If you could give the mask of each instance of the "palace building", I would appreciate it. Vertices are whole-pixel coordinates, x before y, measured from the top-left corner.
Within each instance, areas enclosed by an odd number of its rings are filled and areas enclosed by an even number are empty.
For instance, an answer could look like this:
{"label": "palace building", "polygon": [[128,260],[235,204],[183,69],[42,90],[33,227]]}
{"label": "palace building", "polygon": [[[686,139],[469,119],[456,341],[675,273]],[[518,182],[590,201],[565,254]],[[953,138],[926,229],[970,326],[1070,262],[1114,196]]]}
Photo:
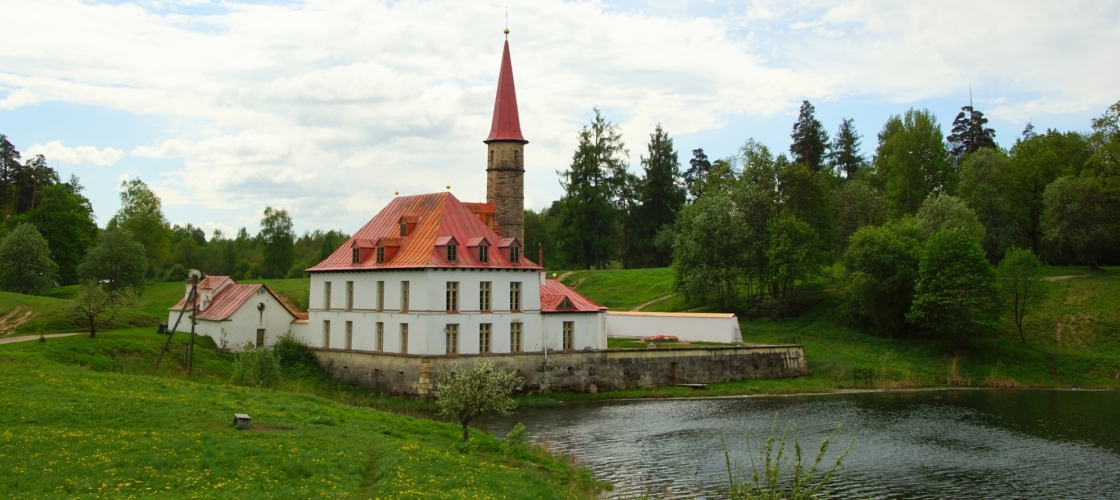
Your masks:
{"label": "palace building", "polygon": [[463,203],[449,192],[397,197],[328,257],[310,269],[311,285],[307,324],[292,331],[309,345],[318,348],[418,355],[496,354],[526,352],[599,350],[607,348],[605,309],[555,280],[547,280],[543,267],[529,259],[524,250],[524,139],[520,127],[508,38],[503,51],[491,128],[487,138],[486,203]]}

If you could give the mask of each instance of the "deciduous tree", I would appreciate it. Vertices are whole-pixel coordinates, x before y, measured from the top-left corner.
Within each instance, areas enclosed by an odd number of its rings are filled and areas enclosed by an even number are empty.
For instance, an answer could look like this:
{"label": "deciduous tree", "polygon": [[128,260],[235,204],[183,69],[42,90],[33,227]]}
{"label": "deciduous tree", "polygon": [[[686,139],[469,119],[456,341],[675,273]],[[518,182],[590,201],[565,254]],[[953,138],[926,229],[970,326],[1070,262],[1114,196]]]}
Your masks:
{"label": "deciduous tree", "polygon": [[97,238],[97,244],[86,254],[78,268],[78,274],[82,282],[95,282],[103,285],[109,291],[113,292],[124,289],[143,290],[148,262],[143,245],[133,239],[131,233],[119,227],[102,231]]}
{"label": "deciduous tree", "polygon": [[93,246],[98,231],[90,202],[69,184],[56,184],[42,189],[38,206],[29,212],[9,218],[9,223],[26,222],[34,224],[48,243],[53,260],[59,265],[59,279],[62,285],[76,284],[78,280],[77,268],[88,249]]}
{"label": "deciduous tree", "polygon": [[868,183],[857,179],[844,183],[832,192],[832,205],[835,209],[837,245],[837,249],[842,253],[847,249],[849,239],[859,228],[870,225],[875,226],[881,225],[888,220],[891,209],[889,202],[885,199],[881,193]]}
{"label": "deciduous tree", "polygon": [[112,290],[96,282],[89,281],[81,284],[77,296],[70,306],[71,311],[87,327],[91,338],[95,338],[97,331],[112,321],[122,308],[139,307],[140,299],[134,290],[130,288],[123,288]]}
{"label": "deciduous tree", "polygon": [[1046,238],[1062,250],[1072,253],[1077,260],[1095,270],[1099,269],[1101,256],[1105,250],[1116,243],[1118,232],[1117,216],[1120,206],[1110,195],[1098,177],[1061,177],[1046,188],[1044,196],[1045,209],[1042,215],[1041,225]]}
{"label": "deciduous tree", "polygon": [[981,224],[986,228],[985,235],[981,243],[990,262],[996,262],[1020,239],[1022,234],[1014,222],[1014,212],[1020,208],[1014,206],[1012,200],[1014,188],[1013,182],[1014,176],[1012,163],[1005,152],[991,148],[982,148],[966,157],[961,166],[958,192],[960,197],[975,213]]}
{"label": "deciduous tree", "polygon": [[294,261],[294,243],[295,235],[291,218],[285,209],[274,209],[266,206],[261,220],[259,237],[263,246],[263,264],[267,278],[283,278]]}
{"label": "deciduous tree", "polygon": [[49,288],[57,276],[58,266],[52,259],[47,241],[43,238],[34,225],[27,223],[18,223],[0,243],[0,289],[25,294],[38,294]]}
{"label": "deciduous tree", "polygon": [[674,243],[674,289],[688,301],[695,304],[709,304],[725,311],[735,310],[737,292],[743,276],[745,249],[750,238],[750,232],[744,220],[739,214],[727,192],[708,193],[681,211]]}
{"label": "deciduous tree", "polygon": [[903,213],[915,213],[922,203],[930,193],[945,190],[951,192],[955,178],[940,126],[931,111],[910,109],[903,115],[892,116],[886,123],[878,136],[879,141],[874,162],[876,178],[897,210]]}
{"label": "deciduous tree", "polygon": [[849,288],[850,306],[858,319],[877,334],[889,337],[906,336],[909,332],[906,316],[910,309],[918,274],[921,251],[920,233],[912,219],[908,217],[880,226],[865,226],[859,229],[851,236],[847,250],[844,255],[844,262],[851,274],[851,284]]}
{"label": "deciduous tree", "polygon": [[995,271],[988,262],[980,245],[965,230],[954,228],[935,232],[926,243],[919,265],[919,271],[913,302],[907,319],[934,338],[942,341],[955,350],[961,348],[970,340],[980,337],[993,331],[1000,317],[1001,305]]}
{"label": "deciduous tree", "polygon": [[108,228],[119,227],[128,231],[136,241],[143,245],[148,264],[147,270],[154,273],[168,259],[171,250],[170,245],[171,229],[162,211],[161,200],[144,182],[138,178],[122,183],[120,196],[121,207],[108,224]]}
{"label": "deciduous tree", "polygon": [[1012,314],[1022,343],[1026,344],[1024,330],[1024,317],[1046,296],[1045,283],[1039,273],[1041,263],[1031,250],[1010,248],[997,268],[997,275],[1009,310]]}
{"label": "deciduous tree", "polygon": [[915,218],[918,228],[927,238],[934,233],[941,230],[953,228],[961,229],[978,243],[983,242],[986,231],[974,213],[962,199],[943,193],[931,194],[923,203]]}
{"label": "deciduous tree", "polygon": [[488,413],[509,414],[517,405],[511,397],[512,393],[520,389],[523,381],[516,373],[495,369],[492,361],[476,360],[473,364],[442,375],[437,379],[436,388],[438,395],[437,404],[440,408],[440,414],[449,417],[461,425],[463,442],[469,441],[468,424],[476,418]]}

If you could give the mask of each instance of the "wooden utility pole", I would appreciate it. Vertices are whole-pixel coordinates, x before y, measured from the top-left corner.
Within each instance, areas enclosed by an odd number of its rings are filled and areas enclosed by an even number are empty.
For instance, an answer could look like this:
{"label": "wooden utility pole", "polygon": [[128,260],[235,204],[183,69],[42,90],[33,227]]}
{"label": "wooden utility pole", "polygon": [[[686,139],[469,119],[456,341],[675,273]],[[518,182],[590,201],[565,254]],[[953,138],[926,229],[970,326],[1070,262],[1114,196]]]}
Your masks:
{"label": "wooden utility pole", "polygon": [[[194,323],[195,312],[197,311],[197,290],[200,274],[193,269],[188,280],[191,285],[191,289],[187,296],[187,300],[174,325],[167,333],[168,337],[153,367],[158,370],[161,361],[168,349],[173,336],[179,325],[183,316],[187,309],[185,305],[190,304],[192,312],[190,319],[192,336],[191,343],[191,355],[193,358],[193,345]],[[190,370],[190,365],[188,365],[188,373]]]}

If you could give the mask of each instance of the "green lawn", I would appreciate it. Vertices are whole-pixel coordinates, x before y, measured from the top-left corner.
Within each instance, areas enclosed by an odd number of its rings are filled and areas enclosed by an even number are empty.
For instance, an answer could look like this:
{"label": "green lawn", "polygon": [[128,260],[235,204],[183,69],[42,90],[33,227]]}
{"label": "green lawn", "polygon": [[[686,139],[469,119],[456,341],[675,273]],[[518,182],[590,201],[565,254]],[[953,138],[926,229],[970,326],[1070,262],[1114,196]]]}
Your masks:
{"label": "green lawn", "polygon": [[[0,346],[0,471],[0,488],[7,498],[119,498],[139,496],[238,498],[574,498],[591,496],[596,484],[586,471],[536,449],[509,454],[503,442],[483,432],[473,432],[470,447],[458,446],[458,426],[341,403],[346,397],[322,397],[297,390],[346,390],[323,375],[284,371],[289,379],[280,391],[227,386],[233,356],[218,352],[204,338],[198,345],[194,375],[187,377],[176,347],[157,372],[150,365],[164,337],[142,330],[101,333],[96,340],[81,336]],[[255,429],[239,432],[231,426],[233,412],[251,414]]]}
{"label": "green lawn", "polygon": [[602,305],[616,311],[628,311],[646,302],[672,294],[673,272],[671,268],[656,268],[654,269],[626,270],[603,270],[575,271],[563,280],[565,284]]}

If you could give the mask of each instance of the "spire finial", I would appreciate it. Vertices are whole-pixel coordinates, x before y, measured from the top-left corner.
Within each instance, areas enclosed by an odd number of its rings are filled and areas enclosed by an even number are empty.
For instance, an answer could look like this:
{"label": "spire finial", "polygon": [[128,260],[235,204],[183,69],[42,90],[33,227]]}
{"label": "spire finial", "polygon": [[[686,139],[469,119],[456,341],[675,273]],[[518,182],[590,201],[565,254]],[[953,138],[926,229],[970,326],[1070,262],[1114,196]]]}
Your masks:
{"label": "spire finial", "polygon": [[505,18],[505,26],[504,33],[506,36],[507,41],[508,39],[508,35],[510,31],[508,27],[508,6],[506,7]]}

